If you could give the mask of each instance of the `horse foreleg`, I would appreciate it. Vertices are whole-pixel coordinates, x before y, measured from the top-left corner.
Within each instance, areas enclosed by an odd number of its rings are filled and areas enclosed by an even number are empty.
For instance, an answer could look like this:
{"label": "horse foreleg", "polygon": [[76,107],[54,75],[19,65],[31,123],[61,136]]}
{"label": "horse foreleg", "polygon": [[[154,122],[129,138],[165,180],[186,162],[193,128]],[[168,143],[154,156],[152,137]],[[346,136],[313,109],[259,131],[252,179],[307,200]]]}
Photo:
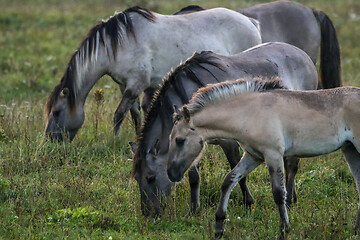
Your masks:
{"label": "horse foreleg", "polygon": [[[353,144],[349,143],[342,147],[342,151],[348,164],[354,178],[357,190],[360,199],[360,154],[354,146]],[[355,233],[359,235],[360,227],[360,201],[358,205],[356,224],[355,225]]]}
{"label": "horse foreleg", "polygon": [[131,89],[126,89],[124,92],[122,99],[120,103],[115,112],[114,117],[114,133],[117,134],[120,128],[120,126],[125,117],[126,113],[133,107],[140,94],[140,93],[137,92]]}
{"label": "horse foreleg", "polygon": [[[130,111],[132,119],[132,121],[134,125],[136,133],[138,134],[139,129],[140,131],[141,122],[141,118],[140,103],[139,98],[137,98],[134,104],[131,108]],[[125,89],[126,88],[122,85],[120,85],[120,89],[122,94],[124,95]],[[117,112],[115,112],[114,117],[114,122],[115,120],[115,119],[119,119],[120,117],[121,116],[117,116]],[[120,101],[118,108],[119,108],[121,103]]]}
{"label": "horse foreleg", "polygon": [[[240,159],[239,145],[236,141],[224,140],[219,140],[218,139],[217,144],[219,144],[223,150],[232,169],[236,166]],[[243,202],[245,206],[246,207],[250,207],[253,203],[254,205],[254,200],[247,186],[246,181],[246,176],[239,181],[239,184],[243,194]]]}
{"label": "horse foreleg", "polygon": [[291,207],[292,202],[295,203],[297,202],[296,190],[295,183],[295,177],[297,173],[300,159],[291,157],[289,158],[284,158],[284,162],[286,175],[286,191],[287,193],[286,198],[286,202],[287,206]]}
{"label": "horse foreleg", "polygon": [[150,108],[151,104],[154,94],[155,93],[153,89],[148,89],[144,91],[144,95],[142,100],[141,107],[144,113],[147,113]]}
{"label": "horse foreleg", "polygon": [[189,182],[191,189],[191,196],[190,209],[190,213],[195,213],[197,209],[200,205],[199,197],[200,193],[200,177],[198,169],[198,164],[192,167],[191,167],[188,173],[189,177]]}
{"label": "horse foreleg", "polygon": [[137,98],[133,106],[134,107],[131,107],[130,111],[133,123],[134,123],[135,129],[137,134],[139,133],[141,124],[141,116],[140,103],[139,98]]}
{"label": "horse foreleg", "polygon": [[281,225],[280,230],[281,236],[280,234],[279,239],[284,239],[284,229],[287,233],[289,230],[289,221],[286,207],[285,202],[286,192],[284,184],[284,164],[283,157],[276,154],[269,154],[265,156],[265,161],[268,167],[271,180],[273,197],[276,204],[278,208],[280,215],[280,221]]}
{"label": "horse foreleg", "polygon": [[240,161],[231,171],[226,177],[222,185],[222,190],[219,204],[216,213],[215,236],[217,238],[221,238],[223,234],[224,230],[224,221],[226,217],[226,212],[229,199],[232,189],[235,187],[236,183],[247,175],[263,162],[262,160],[256,160],[252,158],[248,153],[244,153]]}

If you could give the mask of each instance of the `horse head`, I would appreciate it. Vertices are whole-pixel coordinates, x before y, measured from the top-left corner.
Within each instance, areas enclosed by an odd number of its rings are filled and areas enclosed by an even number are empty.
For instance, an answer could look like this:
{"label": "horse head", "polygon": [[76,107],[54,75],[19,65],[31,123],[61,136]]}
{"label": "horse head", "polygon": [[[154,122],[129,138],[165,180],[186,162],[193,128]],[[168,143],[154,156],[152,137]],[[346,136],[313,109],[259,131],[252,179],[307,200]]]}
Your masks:
{"label": "horse head", "polygon": [[61,85],[58,85],[49,97],[48,101],[46,105],[45,114],[46,119],[47,117],[47,124],[45,134],[52,140],[61,141],[67,138],[72,141],[75,136],[77,132],[81,127],[84,121],[85,116],[83,107],[83,103],[77,104],[75,103],[73,93],[66,87],[62,88]]}
{"label": "horse head", "polygon": [[137,182],[140,190],[141,200],[141,208],[142,212],[145,216],[149,216],[155,217],[160,215],[165,206],[163,201],[166,196],[170,195],[173,184],[168,178],[166,172],[166,154],[161,154],[160,151],[159,141],[157,140],[154,146],[144,152],[139,149],[138,145],[134,143],[130,143],[132,151],[134,152],[134,166],[132,176]]}
{"label": "horse head", "polygon": [[171,181],[176,182],[181,181],[187,169],[193,164],[195,160],[199,159],[200,154],[204,147],[204,142],[202,137],[196,129],[191,126],[190,113],[188,109],[184,106],[182,112],[178,112],[175,116],[176,120],[170,136],[170,141],[168,157],[167,164],[167,172],[168,176]]}

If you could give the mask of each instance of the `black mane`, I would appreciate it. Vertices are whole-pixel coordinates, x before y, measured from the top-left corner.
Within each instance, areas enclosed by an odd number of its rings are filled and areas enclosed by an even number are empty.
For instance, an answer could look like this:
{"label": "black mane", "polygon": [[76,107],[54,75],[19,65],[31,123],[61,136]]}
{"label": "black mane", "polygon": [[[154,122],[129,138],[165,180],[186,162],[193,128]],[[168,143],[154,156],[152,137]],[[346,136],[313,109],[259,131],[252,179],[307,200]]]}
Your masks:
{"label": "black mane", "polygon": [[[151,22],[155,22],[155,17],[152,12],[146,9],[137,6],[126,9],[122,12],[115,14],[106,20],[102,20],[95,26],[90,30],[88,36],[84,40],[81,45],[83,45],[89,39],[89,52],[93,53],[95,44],[97,32],[101,32],[104,28],[106,34],[110,37],[113,52],[116,52],[119,45],[121,45],[124,36],[121,35],[122,31],[121,27],[125,27],[127,34],[131,34],[135,37],[132,19],[129,14],[132,13],[137,13],[139,14]],[[104,46],[105,42],[102,34],[100,34],[100,41]]]}
{"label": "black mane", "polygon": [[[159,90],[155,94],[152,100],[151,106],[143,122],[140,134],[139,133],[137,141],[139,145],[138,150],[134,157],[132,175],[133,176],[140,167],[140,159],[143,159],[146,154],[146,140],[148,137],[148,133],[151,127],[152,123],[156,120],[157,116],[163,112],[172,122],[173,106],[168,104],[166,96],[167,91],[172,87],[185,105],[189,100],[187,96],[181,80],[184,76],[188,79],[196,83],[201,86],[205,86],[206,83],[199,79],[194,71],[198,69],[204,70],[211,74],[216,80],[216,77],[203,65],[211,65],[223,71],[225,71],[221,62],[211,51],[204,51],[200,53],[194,53],[193,56],[188,59],[173,70],[164,80]],[[163,105],[167,104],[167,106]]]}
{"label": "black mane", "polygon": [[172,15],[179,15],[186,14],[194,12],[206,10],[200,6],[196,5],[190,5],[188,6],[187,6],[181,9]]}
{"label": "black mane", "polygon": [[80,54],[85,54],[90,60],[96,50],[97,42],[97,35],[99,32],[99,44],[105,45],[105,36],[109,37],[111,41],[111,48],[113,53],[117,52],[117,47],[121,45],[124,38],[124,33],[122,29],[124,28],[126,34],[130,34],[135,38],[133,23],[129,13],[135,13],[139,14],[151,22],[155,22],[155,15],[150,11],[137,6],[126,9],[125,11],[115,14],[106,20],[101,21],[90,30],[86,38],[81,43],[79,47],[72,56],[68,64],[68,66],[59,84],[52,91],[47,101],[45,108],[45,115],[48,116],[54,103],[59,95],[62,89],[67,88],[69,89],[69,106],[72,110],[75,105],[75,89],[74,76],[77,67],[76,58],[80,56]]}

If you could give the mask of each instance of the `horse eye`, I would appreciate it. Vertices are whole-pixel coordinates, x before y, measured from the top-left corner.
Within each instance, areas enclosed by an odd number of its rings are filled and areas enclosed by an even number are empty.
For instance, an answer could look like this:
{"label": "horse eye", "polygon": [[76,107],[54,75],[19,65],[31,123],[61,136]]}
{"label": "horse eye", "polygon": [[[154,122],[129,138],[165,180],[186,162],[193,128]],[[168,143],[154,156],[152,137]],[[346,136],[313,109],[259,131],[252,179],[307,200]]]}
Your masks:
{"label": "horse eye", "polygon": [[191,131],[195,131],[195,129],[194,128],[190,128]]}
{"label": "horse eye", "polygon": [[185,139],[186,138],[177,138],[175,139],[176,145],[180,147],[184,145]]}

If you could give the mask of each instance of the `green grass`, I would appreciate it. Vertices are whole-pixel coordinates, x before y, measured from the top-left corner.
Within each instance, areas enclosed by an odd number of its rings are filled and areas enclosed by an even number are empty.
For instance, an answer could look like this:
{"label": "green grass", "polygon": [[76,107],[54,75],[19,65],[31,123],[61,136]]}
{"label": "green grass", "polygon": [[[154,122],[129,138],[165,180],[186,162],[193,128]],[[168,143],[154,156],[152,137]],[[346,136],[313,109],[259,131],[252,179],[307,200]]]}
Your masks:
{"label": "green grass", "polygon": [[[170,14],[189,4],[197,4],[208,8],[218,6],[238,8],[265,1],[248,0],[244,1],[163,1],[67,0],[61,1],[27,0],[0,0],[0,166],[0,239],[208,239],[213,238],[215,213],[219,198],[221,183],[229,169],[219,148],[209,146],[201,164],[201,208],[197,214],[188,217],[189,185],[186,180],[179,184],[167,202],[168,207],[164,215],[156,220],[143,217],[140,211],[139,191],[136,182],[129,181],[132,164],[128,159],[132,157],[127,142],[136,139],[129,116],[125,121],[120,136],[112,136],[112,115],[121,97],[117,87],[109,77],[104,77],[94,88],[103,88],[105,100],[100,109],[96,111],[96,105],[92,91],[87,99],[85,123],[73,143],[54,144],[44,140],[43,107],[49,93],[60,80],[69,59],[86,33],[96,22],[128,7],[137,4],[159,12]],[[289,211],[291,229],[287,239],[353,239],[353,229],[358,199],[353,179],[341,154],[337,152],[329,155],[303,160],[296,181],[299,202]],[[248,177],[249,186],[257,202],[251,210],[243,209],[241,191],[237,186],[231,195],[224,239],[275,239],[279,226],[279,215],[272,198],[268,172],[265,166],[261,166]],[[360,17],[352,14],[360,12],[360,2],[353,0],[304,0],[299,2],[326,12],[333,21],[337,30],[342,54],[343,81],[345,85],[360,86],[360,44]],[[98,131],[94,126],[97,111],[100,116]]]}

